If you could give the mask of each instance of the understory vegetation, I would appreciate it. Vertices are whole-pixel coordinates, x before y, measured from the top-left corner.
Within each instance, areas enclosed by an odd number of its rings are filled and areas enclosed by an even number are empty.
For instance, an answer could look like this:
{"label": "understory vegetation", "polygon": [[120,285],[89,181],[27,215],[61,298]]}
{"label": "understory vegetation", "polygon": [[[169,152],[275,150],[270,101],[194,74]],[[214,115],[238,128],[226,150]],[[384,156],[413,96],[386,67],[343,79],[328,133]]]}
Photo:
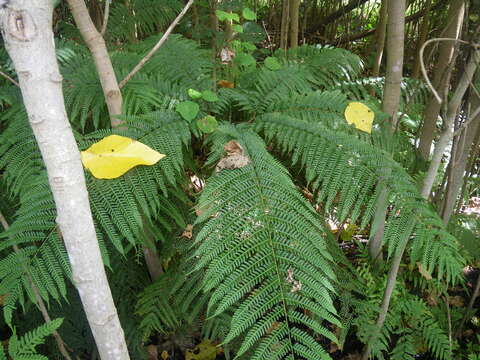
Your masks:
{"label": "understory vegetation", "polygon": [[[80,152],[112,134],[131,138],[166,156],[152,166],[140,165],[113,179],[98,179],[86,168],[85,176],[99,247],[131,359],[241,359],[260,360],[393,359],[480,360],[479,276],[480,246],[479,141],[480,77],[476,73],[462,97],[450,129],[446,110],[469,61],[478,52],[480,8],[479,1],[407,0],[403,75],[394,123],[385,103],[390,82],[385,60],[376,74],[372,70],[381,37],[382,9],[390,1],[271,0],[267,1],[195,1],[164,44],[122,88],[122,114],[110,114],[95,61],[70,12],[67,1],[60,1],[54,7],[53,28],[67,114]],[[68,254],[57,221],[57,210],[45,164],[32,129],[12,61],[3,45],[0,51],[0,216],[0,304],[3,314],[0,320],[0,359],[65,359],[96,359],[100,357],[76,288]],[[117,81],[123,80],[155,45],[186,3],[176,0],[113,0],[106,9],[104,1],[87,0],[86,4],[92,21],[100,31],[108,8],[108,21],[104,37]],[[458,37],[466,43],[450,42],[455,54],[447,64],[448,82],[427,83],[417,67],[419,49],[430,38],[443,37],[448,23],[457,19],[463,27]],[[375,117],[368,132],[346,120],[346,108],[361,102]],[[426,46],[424,65],[430,80],[438,74],[443,42]],[[449,130],[452,136],[441,156],[428,196],[422,194],[440,138]],[[433,99],[432,86],[444,100],[430,129],[424,124]],[[431,136],[426,159],[419,148],[428,132]],[[464,6],[464,15],[451,15],[455,6]],[[371,244],[378,235],[381,241],[377,254]],[[294,36],[287,22],[298,22]],[[355,37],[372,30],[378,35]],[[112,115],[122,124],[112,127]]]}

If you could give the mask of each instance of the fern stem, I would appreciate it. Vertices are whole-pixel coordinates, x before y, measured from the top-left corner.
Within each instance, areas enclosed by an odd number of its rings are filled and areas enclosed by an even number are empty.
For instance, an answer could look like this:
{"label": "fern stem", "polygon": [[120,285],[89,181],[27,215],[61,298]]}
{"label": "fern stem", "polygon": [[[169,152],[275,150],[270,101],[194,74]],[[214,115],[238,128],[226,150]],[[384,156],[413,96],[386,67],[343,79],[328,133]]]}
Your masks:
{"label": "fern stem", "polygon": [[[47,309],[38,289],[33,280],[29,269],[26,264],[22,264],[23,270],[27,277],[30,286],[37,302],[38,307],[44,319],[47,324],[52,321]],[[58,331],[54,330],[52,334],[54,337],[60,352],[66,360],[72,360],[66,348],[66,345]],[[0,210],[0,221],[5,231],[8,231],[9,225],[4,216]],[[18,254],[20,251],[18,245],[12,245],[14,252]]]}
{"label": "fern stem", "polygon": [[[278,284],[280,289],[282,305],[285,317],[285,321],[288,331],[288,336],[290,347],[293,351],[293,342],[291,333],[290,322],[288,315],[288,310],[283,287],[282,286],[282,276],[280,273],[278,261],[278,256],[275,251],[275,245],[272,239],[272,235],[274,231],[272,227],[271,222],[267,217],[266,221],[269,229],[268,233],[269,235],[268,239],[272,253],[273,259],[278,280]],[[262,191],[263,187],[260,181],[260,177],[257,170],[257,166],[254,166],[254,177],[257,184],[260,197],[264,211],[268,211],[269,209],[265,196]]]}

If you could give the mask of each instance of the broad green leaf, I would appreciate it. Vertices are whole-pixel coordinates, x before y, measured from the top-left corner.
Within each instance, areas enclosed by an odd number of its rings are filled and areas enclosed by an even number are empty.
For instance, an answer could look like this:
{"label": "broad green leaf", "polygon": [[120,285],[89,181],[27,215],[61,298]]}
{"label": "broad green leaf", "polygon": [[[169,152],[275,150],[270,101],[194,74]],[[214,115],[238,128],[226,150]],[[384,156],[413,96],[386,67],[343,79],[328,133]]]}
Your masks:
{"label": "broad green leaf", "polygon": [[241,21],[240,20],[239,15],[235,13],[231,13],[220,10],[216,10],[216,15],[219,20],[220,21],[224,21],[229,20],[237,22]]}
{"label": "broad green leaf", "polygon": [[208,102],[214,102],[219,100],[218,96],[213,92],[209,90],[206,90],[202,92],[201,95],[203,99],[204,100]]}
{"label": "broad green leaf", "polygon": [[190,101],[185,101],[180,103],[176,105],[176,110],[184,119],[188,121],[192,121],[197,115],[199,111],[199,106],[197,103]]}
{"label": "broad green leaf", "polygon": [[188,89],[188,94],[190,98],[194,99],[198,99],[202,97],[202,93],[194,89]]}
{"label": "broad green leaf", "polygon": [[242,42],[241,45],[245,50],[249,51],[253,51],[257,49],[257,48],[253,43],[249,42]]}
{"label": "broad green leaf", "polygon": [[275,70],[279,70],[281,67],[281,65],[277,59],[278,58],[272,57],[267,57],[264,62],[264,65],[269,69],[275,71]]}
{"label": "broad green leaf", "polygon": [[234,61],[239,65],[245,66],[254,65],[256,62],[255,58],[252,55],[244,53],[240,53],[235,57]]}
{"label": "broad green leaf", "polygon": [[139,165],[153,165],[166,156],[152,149],[146,145],[130,138],[117,135],[110,135],[95,143],[86,150],[81,152],[81,159],[84,166],[91,172],[94,177],[101,179],[109,179],[118,178],[132,168]]}
{"label": "broad green leaf", "polygon": [[215,131],[218,127],[218,123],[215,117],[210,115],[209,115],[205,117],[197,120],[197,125],[200,130],[205,133],[211,133]]}
{"label": "broad green leaf", "polygon": [[243,18],[247,20],[255,20],[256,18],[256,13],[249,8],[247,7],[243,9],[242,14]]}
{"label": "broad green leaf", "polygon": [[238,33],[243,33],[243,28],[242,26],[238,24],[233,24],[235,25],[232,25],[233,30]]}
{"label": "broad green leaf", "polygon": [[350,124],[354,124],[356,128],[367,133],[371,133],[371,131],[375,114],[370,108],[362,103],[358,102],[350,102],[345,111],[345,117],[346,121]]}

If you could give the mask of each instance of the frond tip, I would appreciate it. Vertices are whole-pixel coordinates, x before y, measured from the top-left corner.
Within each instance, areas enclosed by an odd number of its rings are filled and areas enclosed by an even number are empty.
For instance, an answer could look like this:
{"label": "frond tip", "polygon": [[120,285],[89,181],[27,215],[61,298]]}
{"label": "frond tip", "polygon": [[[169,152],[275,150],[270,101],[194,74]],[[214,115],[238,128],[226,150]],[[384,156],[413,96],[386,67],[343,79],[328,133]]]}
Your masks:
{"label": "frond tip", "polygon": [[230,330],[223,342],[228,342],[242,335],[244,340],[237,353],[238,357],[248,352],[248,359],[331,359],[316,339],[322,336],[336,342],[333,332],[323,325],[324,321],[340,326],[332,300],[334,276],[330,266],[331,257],[327,251],[322,228],[314,211],[296,190],[287,172],[266,150],[263,141],[251,131],[231,126],[222,126],[212,148],[218,149],[233,136],[251,161],[243,163],[242,167],[220,169],[208,182],[199,201],[201,214],[196,225],[204,224],[195,241],[197,261],[196,270],[204,269],[205,274],[202,286],[205,291],[211,291],[208,314],[215,316],[233,308]]}

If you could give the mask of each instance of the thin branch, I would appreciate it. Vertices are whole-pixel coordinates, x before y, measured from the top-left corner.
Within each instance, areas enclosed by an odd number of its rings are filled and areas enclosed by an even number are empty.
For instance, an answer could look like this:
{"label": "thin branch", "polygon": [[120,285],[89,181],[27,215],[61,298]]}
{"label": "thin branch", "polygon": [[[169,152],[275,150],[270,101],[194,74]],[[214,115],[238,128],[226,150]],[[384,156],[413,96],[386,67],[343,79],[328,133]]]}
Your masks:
{"label": "thin branch", "polygon": [[480,275],[479,273],[473,292],[466,310],[459,326],[457,330],[456,329],[455,338],[456,338],[460,337],[463,331],[463,328],[466,321],[470,315],[472,311],[475,302],[477,298],[480,293]]}
{"label": "thin branch", "polygon": [[[24,263],[23,265],[23,269],[28,279],[28,281],[38,305],[40,311],[46,323],[50,323],[51,319],[44,302],[41,296],[38,288],[35,284],[28,268]],[[73,360],[66,349],[66,345],[58,332],[54,331],[52,334],[54,337],[60,352],[66,360]],[[6,232],[9,228],[9,225],[4,216],[0,211],[0,222]],[[14,244],[13,247],[14,252],[18,254],[20,250],[18,246]]]}
{"label": "thin branch", "polygon": [[440,104],[444,103],[443,102],[442,98],[441,98],[436,90],[433,86],[428,76],[425,66],[423,52],[424,54],[424,49],[431,43],[443,41],[452,41],[470,45],[471,44],[467,42],[459,39],[449,38],[435,38],[429,40],[424,43],[420,49],[419,56],[422,74],[429,88],[438,102]]}
{"label": "thin branch", "polygon": [[1,71],[0,72],[0,76],[2,76],[11,82],[18,87],[20,86],[19,83],[12,78],[8,75]]}
{"label": "thin branch", "polygon": [[100,32],[102,36],[103,37],[106,31],[107,26],[109,17],[109,13],[110,5],[111,0],[105,0],[104,17],[102,27]]}
{"label": "thin branch", "polygon": [[480,107],[478,107],[469,118],[469,119],[462,124],[461,125],[458,129],[454,131],[453,136],[455,137],[459,135],[479,114],[480,116]]}
{"label": "thin branch", "polygon": [[122,89],[127,82],[137,73],[154,54],[164,43],[167,39],[170,34],[186,13],[191,6],[195,0],[189,0],[183,9],[176,18],[171,24],[158,42],[152,49],[134,68],[119,84],[119,88]]}

